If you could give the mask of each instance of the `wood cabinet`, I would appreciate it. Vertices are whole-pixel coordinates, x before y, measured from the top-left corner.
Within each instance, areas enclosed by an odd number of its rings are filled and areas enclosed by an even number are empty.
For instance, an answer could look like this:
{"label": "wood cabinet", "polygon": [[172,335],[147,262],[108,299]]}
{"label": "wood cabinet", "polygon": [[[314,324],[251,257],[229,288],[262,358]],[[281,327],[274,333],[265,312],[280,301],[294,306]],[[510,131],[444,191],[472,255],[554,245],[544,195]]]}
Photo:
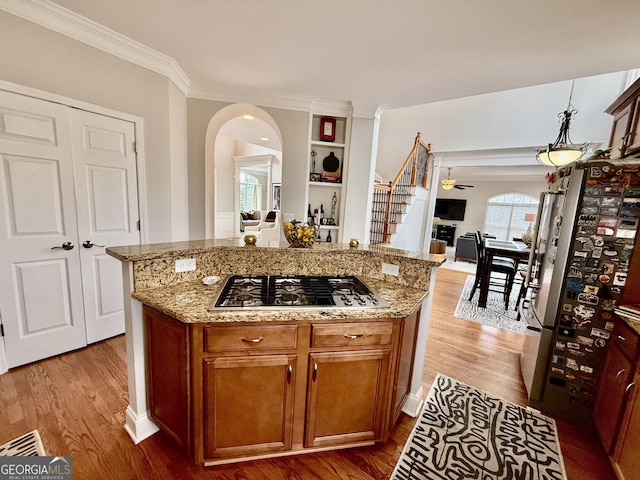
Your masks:
{"label": "wood cabinet", "polygon": [[382,430],[389,368],[390,349],[364,352],[334,352],[314,353],[310,354],[309,371],[309,389],[307,399],[306,435],[305,446],[316,447],[366,441],[378,441],[382,439]]}
{"label": "wood cabinet", "polygon": [[178,322],[152,309],[144,308],[144,314],[146,329],[147,357],[147,372],[149,411],[155,422],[165,434],[171,438],[185,454],[190,455],[192,450],[192,434],[190,420],[192,413],[191,404],[189,396],[190,388],[190,347],[188,326]]}
{"label": "wood cabinet", "polygon": [[625,390],[633,374],[634,368],[631,361],[622,353],[621,349],[611,346],[605,366],[598,397],[594,409],[595,427],[607,452],[612,453],[622,416],[625,398]]}
{"label": "wood cabinet", "polygon": [[437,224],[436,239],[446,241],[447,246],[453,246],[454,242],[456,227],[449,225]]}
{"label": "wood cabinet", "polygon": [[623,321],[618,319],[612,335],[603,376],[596,401],[594,412],[594,424],[604,446],[609,455],[613,466],[620,480],[628,480],[637,478],[637,473],[640,469],[640,458],[636,452],[640,443],[640,400],[637,392],[640,385],[640,377],[638,360],[640,355],[640,337]]}
{"label": "wood cabinet", "polygon": [[626,391],[627,399],[627,405],[625,417],[622,424],[619,438],[614,456],[614,468],[620,480],[632,480],[637,479],[640,472],[640,456],[638,450],[640,446],[640,396],[638,393],[640,386],[640,372],[636,372],[632,383],[630,383]]}
{"label": "wood cabinet", "polygon": [[411,390],[411,385],[413,374],[413,369],[417,340],[421,310],[418,310],[410,316],[405,319],[400,325],[400,330],[398,338],[399,341],[396,370],[396,381],[393,394],[393,406],[392,415],[390,421],[390,428],[395,424],[401,412],[406,399]]}
{"label": "wood cabinet", "polygon": [[253,356],[208,357],[204,358],[202,385],[204,390],[203,405],[203,460],[254,455],[277,451],[289,450],[291,446],[293,395],[293,374],[295,367],[295,355],[257,355]]}
{"label": "wood cabinet", "polygon": [[147,332],[147,365],[152,420],[197,463],[214,464],[244,459],[282,455],[352,445],[366,445],[385,440],[399,413],[410,387],[419,311],[405,319],[378,319],[351,321],[291,322],[284,324],[258,323],[218,325],[206,324],[184,324],[150,308],[144,307]]}
{"label": "wood cabinet", "polygon": [[267,454],[291,449],[294,389],[295,382],[298,336],[298,325],[264,325],[226,326],[194,325],[194,350],[193,363],[197,365],[192,387],[197,403],[193,406],[197,424],[202,426],[202,434],[194,440],[196,459],[200,463],[226,458],[233,458]]}
{"label": "wood cabinet", "polygon": [[378,441],[383,439],[383,427],[386,411],[385,404],[387,399],[389,370],[393,332],[393,322],[388,321],[372,323],[365,322],[312,325],[311,352],[309,356],[305,447],[316,447],[366,441]]}
{"label": "wood cabinet", "polygon": [[612,130],[609,144],[611,148],[611,158],[615,159],[627,157],[640,153],[640,78],[624,92],[606,111],[614,117]]}
{"label": "wood cabinet", "polygon": [[[342,242],[342,227],[344,210],[343,193],[343,185],[346,181],[348,149],[349,118],[345,116],[329,116],[317,114],[311,114],[311,128],[309,144],[309,169],[307,199],[307,207],[313,215],[315,209],[324,211],[324,222],[320,226],[320,241]],[[332,135],[325,135],[323,127],[333,129],[333,140],[328,140]]]}

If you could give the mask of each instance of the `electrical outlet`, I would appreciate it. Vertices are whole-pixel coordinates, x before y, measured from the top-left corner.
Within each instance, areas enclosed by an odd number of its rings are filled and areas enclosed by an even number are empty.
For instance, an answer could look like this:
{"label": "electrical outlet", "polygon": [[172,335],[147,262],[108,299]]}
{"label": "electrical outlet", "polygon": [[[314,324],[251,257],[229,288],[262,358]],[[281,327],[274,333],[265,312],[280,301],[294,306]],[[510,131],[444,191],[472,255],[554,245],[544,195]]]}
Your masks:
{"label": "electrical outlet", "polygon": [[392,275],[397,277],[399,274],[399,266],[394,264],[382,263],[382,273],[385,274]]}
{"label": "electrical outlet", "polygon": [[187,259],[179,259],[175,261],[175,270],[177,273],[182,272],[192,271],[196,270],[196,262],[195,258],[191,258]]}

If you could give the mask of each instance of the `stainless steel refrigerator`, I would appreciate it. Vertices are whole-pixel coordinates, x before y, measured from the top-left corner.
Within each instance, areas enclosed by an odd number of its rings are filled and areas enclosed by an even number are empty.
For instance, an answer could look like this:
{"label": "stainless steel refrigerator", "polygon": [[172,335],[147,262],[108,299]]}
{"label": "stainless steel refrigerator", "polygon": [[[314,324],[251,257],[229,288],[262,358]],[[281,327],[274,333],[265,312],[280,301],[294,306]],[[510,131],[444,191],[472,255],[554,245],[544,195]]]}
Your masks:
{"label": "stainless steel refrigerator", "polygon": [[541,194],[532,250],[529,260],[528,278],[530,295],[521,304],[521,318],[528,323],[528,332],[521,357],[521,367],[531,406],[544,412],[582,424],[591,424],[593,405],[614,321],[613,310],[617,305],[624,288],[629,261],[634,245],[638,223],[640,195],[640,170],[638,165],[617,166],[601,164],[578,168],[567,168],[559,172],[552,190]]}

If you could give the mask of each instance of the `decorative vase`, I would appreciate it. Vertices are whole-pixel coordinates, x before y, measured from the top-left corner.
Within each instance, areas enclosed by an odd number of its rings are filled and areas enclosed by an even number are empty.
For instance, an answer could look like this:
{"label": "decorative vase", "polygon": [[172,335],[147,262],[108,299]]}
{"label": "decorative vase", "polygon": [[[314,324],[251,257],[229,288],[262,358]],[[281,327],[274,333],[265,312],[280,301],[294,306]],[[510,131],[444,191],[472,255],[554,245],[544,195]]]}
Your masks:
{"label": "decorative vase", "polygon": [[283,222],[283,229],[284,235],[290,246],[296,248],[310,248],[316,240],[318,235],[318,229],[317,225],[297,222],[295,220],[292,222]]}

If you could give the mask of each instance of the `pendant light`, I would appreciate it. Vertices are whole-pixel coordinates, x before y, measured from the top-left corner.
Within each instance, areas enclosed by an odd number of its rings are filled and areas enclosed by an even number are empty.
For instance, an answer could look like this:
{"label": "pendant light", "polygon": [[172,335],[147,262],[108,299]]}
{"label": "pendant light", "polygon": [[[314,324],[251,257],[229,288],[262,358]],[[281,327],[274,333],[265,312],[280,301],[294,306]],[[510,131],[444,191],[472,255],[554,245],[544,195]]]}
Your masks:
{"label": "pendant light", "polygon": [[553,144],[548,144],[547,148],[538,150],[536,157],[538,161],[544,165],[558,167],[570,164],[578,160],[583,155],[586,150],[587,144],[576,145],[572,144],[569,135],[570,122],[573,115],[578,113],[571,103],[575,79],[572,83],[568,105],[565,111],[557,115],[561,121],[560,130],[558,136]]}
{"label": "pendant light", "polygon": [[451,173],[452,167],[448,168],[448,174],[446,178],[441,180],[441,187],[446,190],[449,190],[453,188],[456,182],[456,180],[451,177]]}

